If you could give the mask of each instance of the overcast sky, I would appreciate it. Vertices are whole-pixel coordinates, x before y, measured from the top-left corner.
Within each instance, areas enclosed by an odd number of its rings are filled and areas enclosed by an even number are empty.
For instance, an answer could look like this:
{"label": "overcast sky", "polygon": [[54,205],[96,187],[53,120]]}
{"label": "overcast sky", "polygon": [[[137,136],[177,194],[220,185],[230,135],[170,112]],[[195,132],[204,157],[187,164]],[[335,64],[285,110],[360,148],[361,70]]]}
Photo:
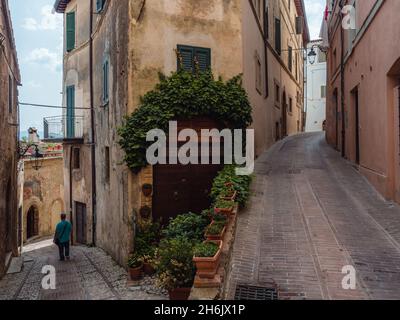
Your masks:
{"label": "overcast sky", "polygon": [[[19,90],[20,102],[54,105],[61,105],[62,101],[61,93],[62,89],[62,15],[52,13],[54,0],[9,0],[11,11],[20,67],[21,69],[23,86]],[[29,127],[37,127],[39,131],[43,131],[43,117],[61,115],[61,110],[45,109],[21,106],[21,131],[24,136]],[[312,39],[318,38],[326,0],[305,0],[309,26]]]}

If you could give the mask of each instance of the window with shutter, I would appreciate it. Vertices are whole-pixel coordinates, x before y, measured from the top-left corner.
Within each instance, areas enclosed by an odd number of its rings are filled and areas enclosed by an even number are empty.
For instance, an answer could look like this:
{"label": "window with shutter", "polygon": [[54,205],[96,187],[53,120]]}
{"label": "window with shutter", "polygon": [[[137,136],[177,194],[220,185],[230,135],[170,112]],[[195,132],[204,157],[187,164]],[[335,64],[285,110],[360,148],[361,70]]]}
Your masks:
{"label": "window with shutter", "polygon": [[68,52],[73,50],[75,47],[75,12],[70,12],[66,14],[66,49]]}
{"label": "window with shutter", "polygon": [[103,103],[108,103],[109,99],[109,62],[110,61],[106,60],[103,65]]}
{"label": "window with shutter", "polygon": [[290,45],[288,48],[288,67],[291,72],[293,68],[293,49]]}
{"label": "window with shutter", "polygon": [[66,92],[67,90],[67,97],[66,124],[66,133],[68,138],[73,138],[75,135],[75,120],[74,122],[75,114],[75,86],[68,86]]}
{"label": "window with shutter", "polygon": [[97,1],[96,4],[97,13],[99,13],[104,9],[105,1],[107,0],[95,0]]}
{"label": "window with shutter", "polygon": [[177,64],[178,62],[178,69],[182,68],[187,71],[191,72],[195,72],[197,68],[201,71],[204,71],[211,67],[211,50],[208,48],[193,47],[189,46],[178,45],[177,49],[179,54]]}
{"label": "window with shutter", "polygon": [[276,51],[280,56],[281,54],[281,21],[277,18],[275,18],[275,47]]}

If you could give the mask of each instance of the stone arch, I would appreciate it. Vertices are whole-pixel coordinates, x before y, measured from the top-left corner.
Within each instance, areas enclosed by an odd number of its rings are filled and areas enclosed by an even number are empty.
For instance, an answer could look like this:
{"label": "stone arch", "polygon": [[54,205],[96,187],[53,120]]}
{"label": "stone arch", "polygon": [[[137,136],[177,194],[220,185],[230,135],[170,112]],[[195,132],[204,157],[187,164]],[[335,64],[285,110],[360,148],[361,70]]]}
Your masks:
{"label": "stone arch", "polygon": [[[31,197],[28,202],[24,202],[24,206],[23,229],[23,238],[24,242],[30,239],[41,235],[41,217],[43,209],[43,205],[39,198],[35,197]],[[30,228],[30,230],[27,229]],[[29,225],[28,223],[29,220]]]}

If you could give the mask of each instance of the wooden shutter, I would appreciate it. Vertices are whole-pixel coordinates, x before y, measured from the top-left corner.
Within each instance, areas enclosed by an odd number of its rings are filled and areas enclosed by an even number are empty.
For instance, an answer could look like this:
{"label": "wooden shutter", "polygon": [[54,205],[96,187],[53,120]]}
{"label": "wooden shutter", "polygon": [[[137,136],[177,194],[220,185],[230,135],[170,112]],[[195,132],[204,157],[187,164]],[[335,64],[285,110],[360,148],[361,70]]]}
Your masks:
{"label": "wooden shutter", "polygon": [[185,46],[178,45],[178,50],[181,60],[181,62],[178,56],[177,66],[178,64],[178,71],[181,67],[182,68],[187,71],[192,72],[194,71],[194,66],[193,68],[194,62],[194,49],[193,47]]}
{"label": "wooden shutter", "polygon": [[103,102],[108,102],[109,98],[109,62],[110,61],[106,60],[103,65]]}
{"label": "wooden shutter", "polygon": [[75,47],[75,12],[68,12],[66,16],[66,50],[68,51],[72,51]]}
{"label": "wooden shutter", "polygon": [[97,12],[101,12],[103,9],[104,8],[105,0],[97,0],[96,5]]}
{"label": "wooden shutter", "polygon": [[75,134],[75,127],[74,123],[75,123],[74,119],[75,115],[75,86],[71,86],[67,87],[67,111],[66,128],[66,132],[67,138],[73,138]]}
{"label": "wooden shutter", "polygon": [[280,56],[281,54],[281,22],[277,17],[275,20],[275,47],[276,51]]}
{"label": "wooden shutter", "polygon": [[264,35],[267,40],[269,37],[269,12],[268,5],[266,1],[267,0],[264,0],[264,5],[265,9],[264,14]]}
{"label": "wooden shutter", "polygon": [[200,72],[201,71],[205,71],[211,67],[211,50],[206,48],[195,48],[195,58],[198,64]]}
{"label": "wooden shutter", "polygon": [[293,68],[293,51],[292,47],[289,46],[288,49],[288,67],[291,72]]}

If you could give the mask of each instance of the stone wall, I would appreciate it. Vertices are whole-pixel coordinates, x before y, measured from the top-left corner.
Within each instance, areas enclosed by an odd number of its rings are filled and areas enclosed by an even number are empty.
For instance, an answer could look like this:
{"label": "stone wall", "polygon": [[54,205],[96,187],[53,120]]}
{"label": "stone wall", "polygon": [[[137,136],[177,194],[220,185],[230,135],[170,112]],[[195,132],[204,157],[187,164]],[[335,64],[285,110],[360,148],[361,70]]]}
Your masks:
{"label": "stone wall", "polygon": [[37,234],[33,234],[33,238],[50,236],[54,234],[56,225],[60,220],[60,215],[64,210],[64,187],[63,164],[63,157],[49,158],[44,159],[42,167],[36,171],[32,166],[32,161],[25,161],[24,178],[24,191],[23,214],[23,241],[31,240],[27,238],[28,228],[28,215],[32,214],[36,215],[35,219]]}

